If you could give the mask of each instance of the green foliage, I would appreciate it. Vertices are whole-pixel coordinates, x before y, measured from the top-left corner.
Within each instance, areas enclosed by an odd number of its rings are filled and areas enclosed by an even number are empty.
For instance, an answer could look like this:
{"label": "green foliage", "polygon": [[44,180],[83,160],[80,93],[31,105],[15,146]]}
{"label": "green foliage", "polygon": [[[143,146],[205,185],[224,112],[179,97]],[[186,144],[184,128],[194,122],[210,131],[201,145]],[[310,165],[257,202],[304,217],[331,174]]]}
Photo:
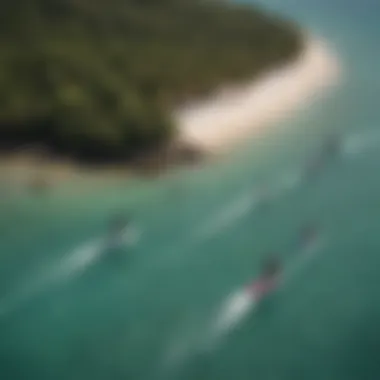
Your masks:
{"label": "green foliage", "polygon": [[168,112],[179,102],[206,94],[220,83],[243,80],[284,62],[296,55],[300,50],[302,42],[298,32],[292,25],[252,9],[224,2],[193,0],[14,0],[5,2],[0,17],[0,138],[4,146],[36,142],[44,144],[56,151],[86,158],[109,159],[121,159],[151,148],[168,140],[176,133]]}

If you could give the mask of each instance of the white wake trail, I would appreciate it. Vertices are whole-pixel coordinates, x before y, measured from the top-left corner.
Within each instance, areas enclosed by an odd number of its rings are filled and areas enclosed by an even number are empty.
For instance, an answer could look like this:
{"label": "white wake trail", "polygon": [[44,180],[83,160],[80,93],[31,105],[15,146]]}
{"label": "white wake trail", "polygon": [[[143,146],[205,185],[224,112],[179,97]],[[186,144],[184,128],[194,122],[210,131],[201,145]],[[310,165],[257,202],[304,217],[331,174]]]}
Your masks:
{"label": "white wake trail", "polygon": [[[198,325],[198,329],[191,329],[186,336],[181,334],[175,342],[171,344],[166,359],[171,358],[165,363],[179,366],[188,358],[197,353],[211,353],[221,344],[224,339],[243,323],[248,316],[258,308],[260,302],[254,294],[245,287],[233,292],[225,299],[215,313],[204,322]],[[326,242],[326,238],[321,238],[294,254],[295,258],[285,269],[278,290],[282,289],[308,266],[318,255],[322,250]]]}
{"label": "white wake trail", "polygon": [[71,251],[67,253],[45,273],[31,279],[17,291],[0,302],[0,315],[5,315],[13,311],[40,294],[49,286],[56,284],[68,278],[81,274],[98,260],[100,259],[107,249],[116,247],[131,246],[137,244],[142,234],[140,230],[136,229],[126,231],[118,242],[117,246],[113,247],[109,245],[107,238],[98,238],[83,244]]}

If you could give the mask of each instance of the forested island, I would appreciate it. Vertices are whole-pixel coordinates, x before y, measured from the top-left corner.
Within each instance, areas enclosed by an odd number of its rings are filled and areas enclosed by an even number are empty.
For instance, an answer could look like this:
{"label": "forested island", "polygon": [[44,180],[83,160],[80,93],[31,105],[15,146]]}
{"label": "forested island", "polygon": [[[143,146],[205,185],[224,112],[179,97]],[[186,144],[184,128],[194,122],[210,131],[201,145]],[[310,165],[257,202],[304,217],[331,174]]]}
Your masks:
{"label": "forested island", "polygon": [[10,0],[3,2],[0,17],[0,147],[2,151],[10,151],[25,146],[42,146],[53,154],[78,160],[104,162],[130,160],[139,155],[167,146],[177,134],[170,112],[183,103],[204,97],[219,85],[244,81],[291,60],[300,53],[303,43],[300,31],[290,23],[252,8],[223,1],[179,0]]}

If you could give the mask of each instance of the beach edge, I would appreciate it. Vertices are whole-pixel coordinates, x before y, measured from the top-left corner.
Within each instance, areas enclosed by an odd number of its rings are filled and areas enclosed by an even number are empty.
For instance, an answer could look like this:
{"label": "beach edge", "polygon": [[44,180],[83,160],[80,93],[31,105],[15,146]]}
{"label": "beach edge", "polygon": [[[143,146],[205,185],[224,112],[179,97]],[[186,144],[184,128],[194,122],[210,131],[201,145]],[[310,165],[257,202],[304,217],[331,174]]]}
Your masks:
{"label": "beach edge", "polygon": [[252,80],[242,85],[220,90],[203,102],[195,102],[175,111],[174,116],[179,132],[178,143],[195,147],[200,151],[209,155],[225,153],[242,143],[249,137],[261,137],[272,127],[292,117],[317,99],[324,96],[331,89],[337,87],[342,77],[342,67],[335,51],[327,42],[321,38],[304,33],[304,48],[300,55],[294,60],[280,68],[272,70],[261,77]]}

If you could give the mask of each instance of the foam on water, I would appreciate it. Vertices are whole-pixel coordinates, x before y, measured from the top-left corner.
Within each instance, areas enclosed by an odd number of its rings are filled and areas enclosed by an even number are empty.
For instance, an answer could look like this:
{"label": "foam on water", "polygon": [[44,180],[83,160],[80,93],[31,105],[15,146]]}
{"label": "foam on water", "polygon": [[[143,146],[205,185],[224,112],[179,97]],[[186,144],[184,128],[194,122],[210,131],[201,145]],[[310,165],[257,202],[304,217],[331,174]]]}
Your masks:
{"label": "foam on water", "polygon": [[96,259],[98,259],[102,253],[104,248],[104,243],[101,239],[89,242],[80,246],[70,253],[58,264],[58,268],[59,272],[55,274],[61,277],[75,274],[84,270],[90,265],[94,263]]}
{"label": "foam on water", "polygon": [[232,332],[257,305],[257,300],[252,294],[245,289],[236,292],[230,295],[222,306],[212,324],[211,332],[208,337],[207,347],[215,346],[218,341],[224,336]]}
{"label": "foam on water", "polygon": [[[62,276],[78,274],[86,269],[94,263],[95,263],[110,246],[109,242],[107,238],[98,238],[80,246],[65,256],[66,258],[61,261],[58,266],[60,268],[58,276]],[[140,230],[136,228],[128,228],[122,235],[120,241],[116,241],[116,247],[129,246],[137,244],[142,234]]]}

